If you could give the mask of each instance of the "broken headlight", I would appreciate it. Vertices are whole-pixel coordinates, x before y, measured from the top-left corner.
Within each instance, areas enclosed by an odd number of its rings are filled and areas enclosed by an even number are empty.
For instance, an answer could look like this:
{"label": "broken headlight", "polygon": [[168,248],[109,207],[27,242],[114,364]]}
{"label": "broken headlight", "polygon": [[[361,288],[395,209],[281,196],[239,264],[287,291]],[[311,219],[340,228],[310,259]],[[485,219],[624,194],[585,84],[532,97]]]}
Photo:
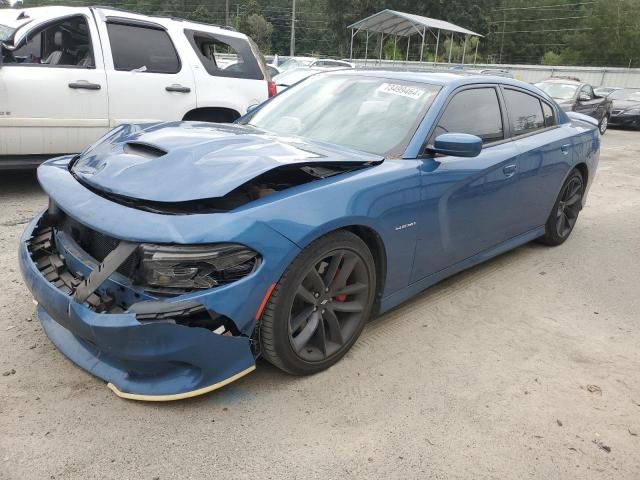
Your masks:
{"label": "broken headlight", "polygon": [[207,289],[235,281],[247,275],[256,269],[260,260],[259,254],[243,245],[235,244],[200,245],[188,246],[143,244],[141,248],[141,282],[152,289],[167,290],[178,289],[182,290]]}

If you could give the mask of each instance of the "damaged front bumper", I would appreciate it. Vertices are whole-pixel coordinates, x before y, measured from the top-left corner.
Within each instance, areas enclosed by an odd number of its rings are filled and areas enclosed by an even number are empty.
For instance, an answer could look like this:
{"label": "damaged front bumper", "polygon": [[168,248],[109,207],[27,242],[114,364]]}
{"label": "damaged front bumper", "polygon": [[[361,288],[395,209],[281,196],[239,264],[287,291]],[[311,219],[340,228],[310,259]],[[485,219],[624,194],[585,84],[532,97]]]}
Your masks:
{"label": "damaged front bumper", "polygon": [[32,221],[24,232],[20,245],[19,260],[24,279],[38,304],[38,315],[48,337],[65,355],[82,368],[107,382],[110,388],[121,397],[140,400],[161,401],[180,399],[205,393],[230,383],[255,369],[255,357],[250,338],[231,328],[227,319],[204,307],[197,299],[155,299],[129,283],[125,277],[114,272],[82,303],[75,300],[72,292],[98,267],[98,263],[62,232],[58,232],[50,225],[46,214],[41,214]]}

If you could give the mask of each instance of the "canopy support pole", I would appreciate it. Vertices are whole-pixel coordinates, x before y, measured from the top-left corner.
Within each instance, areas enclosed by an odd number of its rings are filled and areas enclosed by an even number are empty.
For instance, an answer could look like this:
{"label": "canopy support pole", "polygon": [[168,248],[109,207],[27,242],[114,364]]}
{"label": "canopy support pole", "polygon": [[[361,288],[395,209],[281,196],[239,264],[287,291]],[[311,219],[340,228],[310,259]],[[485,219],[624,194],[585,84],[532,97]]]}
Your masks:
{"label": "canopy support pole", "polygon": [[451,61],[452,54],[453,40],[453,32],[451,32],[450,43],[449,53],[448,58],[448,62],[450,65]]}
{"label": "canopy support pole", "polygon": [[426,27],[424,27],[423,30],[422,35],[421,33],[422,39],[420,53],[420,62],[424,61],[423,60],[424,41],[426,33]]}
{"label": "canopy support pole", "polygon": [[351,31],[351,35],[350,50],[350,61],[352,61],[353,57],[353,49],[354,35],[354,30],[352,27]]}
{"label": "canopy support pole", "polygon": [[437,63],[437,58],[439,46],[440,34],[440,29],[438,29],[435,52],[434,58],[434,62],[433,64],[435,68]]}
{"label": "canopy support pole", "polygon": [[477,41],[476,43],[476,47],[474,56],[474,60],[473,64],[476,65],[478,51],[479,41],[479,37],[476,37]]}
{"label": "canopy support pole", "polygon": [[381,32],[381,40],[379,58],[379,64],[382,65],[383,46],[384,44],[384,32]]}
{"label": "canopy support pole", "polygon": [[465,38],[464,42],[462,58],[462,65],[464,66],[465,61],[465,57],[467,42],[468,37],[465,33]]}
{"label": "canopy support pole", "polygon": [[394,42],[393,59],[394,64],[396,60],[397,38],[397,35],[395,35],[394,38]]}
{"label": "canopy support pole", "polygon": [[366,35],[365,52],[365,65],[367,64],[368,50],[369,30],[368,32],[367,30]]}
{"label": "canopy support pole", "polygon": [[410,46],[410,36],[407,36],[408,42],[407,41],[407,46],[406,61],[408,62]]}

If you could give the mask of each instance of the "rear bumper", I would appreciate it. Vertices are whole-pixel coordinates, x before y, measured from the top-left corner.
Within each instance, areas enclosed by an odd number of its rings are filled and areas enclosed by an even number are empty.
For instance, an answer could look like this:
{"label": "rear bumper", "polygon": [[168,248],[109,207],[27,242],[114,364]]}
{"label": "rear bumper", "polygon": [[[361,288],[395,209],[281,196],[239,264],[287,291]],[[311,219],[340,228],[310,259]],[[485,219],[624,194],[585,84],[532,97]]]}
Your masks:
{"label": "rear bumper", "polygon": [[[220,387],[252,371],[255,365],[249,337],[220,335],[205,328],[181,325],[168,318],[149,322],[138,320],[135,313],[99,313],[85,304],[78,303],[67,293],[49,281],[34,262],[29,246],[42,214],[29,224],[20,242],[19,261],[24,280],[38,304],[38,315],[48,337],[69,359],[90,373],[109,383],[109,387],[121,397],[140,400],[162,401],[179,399],[202,394]],[[117,286],[126,290],[126,284]]]}

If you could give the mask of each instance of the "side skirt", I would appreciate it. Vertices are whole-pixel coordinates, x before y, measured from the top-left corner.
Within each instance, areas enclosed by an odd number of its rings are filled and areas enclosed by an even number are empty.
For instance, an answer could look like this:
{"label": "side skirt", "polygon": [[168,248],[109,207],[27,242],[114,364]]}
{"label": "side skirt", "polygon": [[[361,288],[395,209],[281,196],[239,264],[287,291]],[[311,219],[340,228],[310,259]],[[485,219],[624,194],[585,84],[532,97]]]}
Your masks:
{"label": "side skirt", "polygon": [[403,289],[383,298],[380,305],[380,313],[387,311],[435,284],[459,272],[481,263],[501,254],[527,243],[543,235],[546,227],[542,226],[535,229],[510,239],[490,249],[486,250],[444,269],[430,275],[410,285]]}

